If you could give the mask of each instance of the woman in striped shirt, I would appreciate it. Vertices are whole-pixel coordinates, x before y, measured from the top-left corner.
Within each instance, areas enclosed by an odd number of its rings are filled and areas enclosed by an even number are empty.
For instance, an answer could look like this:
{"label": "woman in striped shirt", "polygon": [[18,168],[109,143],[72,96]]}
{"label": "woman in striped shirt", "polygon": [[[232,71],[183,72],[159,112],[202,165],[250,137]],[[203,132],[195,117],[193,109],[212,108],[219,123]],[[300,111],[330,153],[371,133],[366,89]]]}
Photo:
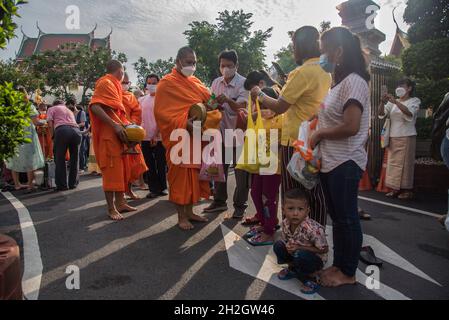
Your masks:
{"label": "woman in striped shirt", "polygon": [[370,113],[370,95],[368,82],[370,78],[365,59],[362,52],[359,38],[344,27],[336,27],[323,34],[321,38],[321,54],[320,63],[324,70],[333,74],[333,87],[324,101],[319,116],[319,128],[311,138],[313,148],[319,144],[322,155],[322,162],[321,179],[326,198],[329,213],[333,223],[334,257],[333,266],[325,270],[321,276],[321,281],[324,286],[333,287],[356,283],[355,276],[363,240],[363,236],[358,211],[358,185],[367,164],[367,155],[365,147],[368,137]]}

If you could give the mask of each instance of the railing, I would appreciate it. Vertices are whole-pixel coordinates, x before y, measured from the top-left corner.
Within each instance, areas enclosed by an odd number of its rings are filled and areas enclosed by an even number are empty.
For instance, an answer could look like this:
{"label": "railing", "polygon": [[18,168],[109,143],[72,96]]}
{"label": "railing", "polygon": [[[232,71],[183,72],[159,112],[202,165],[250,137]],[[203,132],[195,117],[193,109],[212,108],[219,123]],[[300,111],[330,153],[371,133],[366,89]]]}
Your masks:
{"label": "railing", "polygon": [[381,172],[382,163],[384,155],[384,151],[381,147],[380,142],[381,131],[385,121],[378,118],[378,110],[381,100],[381,96],[382,86],[387,86],[390,93],[394,92],[397,80],[395,76],[399,71],[399,67],[395,65],[379,59],[378,59],[371,62],[370,66],[371,80],[370,84],[371,96],[371,104],[372,108],[371,113],[371,132],[368,147],[368,171],[373,182],[377,182]]}

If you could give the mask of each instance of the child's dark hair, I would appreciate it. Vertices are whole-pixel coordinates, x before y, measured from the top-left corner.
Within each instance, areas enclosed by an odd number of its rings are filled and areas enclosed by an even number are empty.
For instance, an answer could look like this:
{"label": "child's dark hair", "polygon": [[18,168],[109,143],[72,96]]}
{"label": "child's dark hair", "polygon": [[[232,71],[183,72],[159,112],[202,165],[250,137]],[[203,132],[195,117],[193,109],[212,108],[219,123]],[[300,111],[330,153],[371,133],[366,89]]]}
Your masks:
{"label": "child's dark hair", "polygon": [[292,189],[288,191],[287,191],[284,196],[284,201],[289,200],[302,200],[307,202],[308,205],[309,203],[309,199],[307,195],[303,190],[299,189]]}
{"label": "child's dark hair", "polygon": [[282,86],[273,79],[270,76],[265,70],[261,70],[259,71],[253,71],[248,74],[245,82],[244,85],[245,90],[250,91],[254,86],[258,86],[261,81],[265,81],[268,87],[277,86],[281,87],[282,89]]}
{"label": "child's dark hair", "polygon": [[279,97],[278,95],[274,89],[270,87],[266,87],[261,90],[263,92],[268,96],[272,98],[277,100]]}

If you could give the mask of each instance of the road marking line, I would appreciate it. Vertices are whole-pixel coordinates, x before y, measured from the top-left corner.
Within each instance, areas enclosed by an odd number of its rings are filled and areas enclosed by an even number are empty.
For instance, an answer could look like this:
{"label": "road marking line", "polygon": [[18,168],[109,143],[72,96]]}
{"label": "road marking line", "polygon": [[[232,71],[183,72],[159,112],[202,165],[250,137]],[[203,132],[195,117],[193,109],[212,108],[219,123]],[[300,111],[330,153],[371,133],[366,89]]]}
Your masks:
{"label": "road marking line", "polygon": [[43,267],[37,234],[32,219],[28,210],[22,203],[9,192],[1,193],[12,205],[16,209],[19,218],[23,241],[24,263],[24,272],[22,280],[23,293],[28,300],[38,300],[42,277]]}
{"label": "road marking line", "polygon": [[377,200],[365,197],[359,197],[360,200],[362,200],[391,207],[420,214],[431,217],[436,218],[441,218],[442,215],[440,215],[430,212],[417,209],[404,206],[398,205]]}

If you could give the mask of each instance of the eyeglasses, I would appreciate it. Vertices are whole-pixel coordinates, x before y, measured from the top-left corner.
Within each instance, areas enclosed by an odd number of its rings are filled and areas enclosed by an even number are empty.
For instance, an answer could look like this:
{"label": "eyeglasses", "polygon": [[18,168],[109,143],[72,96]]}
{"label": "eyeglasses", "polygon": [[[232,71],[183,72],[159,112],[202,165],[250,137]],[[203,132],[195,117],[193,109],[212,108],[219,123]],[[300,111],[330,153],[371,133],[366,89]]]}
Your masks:
{"label": "eyeglasses", "polygon": [[122,82],[122,84],[127,85],[131,85],[132,82],[130,81],[128,82]]}

